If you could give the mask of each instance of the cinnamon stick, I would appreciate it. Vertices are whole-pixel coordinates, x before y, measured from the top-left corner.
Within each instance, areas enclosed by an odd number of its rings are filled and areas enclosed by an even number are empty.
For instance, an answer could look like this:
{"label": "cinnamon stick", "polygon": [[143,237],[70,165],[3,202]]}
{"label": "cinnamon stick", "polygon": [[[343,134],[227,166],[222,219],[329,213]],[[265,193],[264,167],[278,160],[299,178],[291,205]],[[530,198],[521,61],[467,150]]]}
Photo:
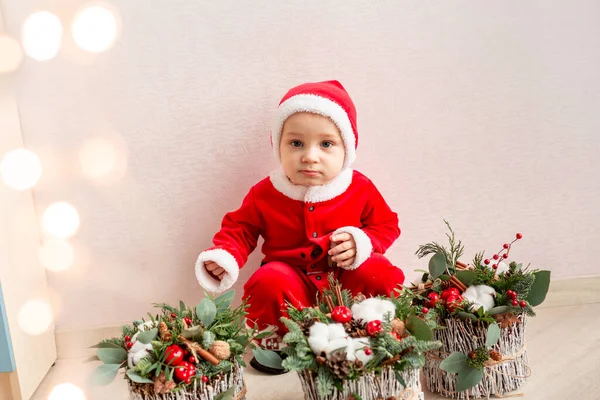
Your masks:
{"label": "cinnamon stick", "polygon": [[468,269],[468,264],[466,264],[460,261],[456,261],[457,270],[458,269],[462,269],[460,270]]}
{"label": "cinnamon stick", "polygon": [[202,348],[199,344],[192,341],[188,339],[183,339],[183,341],[194,355],[195,357],[200,356],[200,357],[214,365],[218,365],[220,361],[213,354],[206,350]]}
{"label": "cinnamon stick", "polygon": [[328,296],[328,295],[324,297],[328,307],[329,307],[330,312],[332,312],[334,308],[335,308],[332,300],[330,296]]}
{"label": "cinnamon stick", "polygon": [[341,287],[340,285],[336,285],[335,289],[338,302],[339,307],[344,305],[341,289]]}

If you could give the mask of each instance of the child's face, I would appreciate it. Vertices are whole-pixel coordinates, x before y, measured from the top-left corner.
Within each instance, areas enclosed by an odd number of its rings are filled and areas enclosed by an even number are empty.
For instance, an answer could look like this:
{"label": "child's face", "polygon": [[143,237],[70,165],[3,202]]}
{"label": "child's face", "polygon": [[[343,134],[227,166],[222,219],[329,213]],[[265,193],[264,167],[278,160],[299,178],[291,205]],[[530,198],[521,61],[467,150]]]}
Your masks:
{"label": "child's face", "polygon": [[292,183],[305,186],[323,185],[338,176],[342,169],[345,158],[344,144],[337,126],[328,118],[317,114],[309,113],[295,113],[286,120],[284,124],[280,144],[280,153],[283,170]]}

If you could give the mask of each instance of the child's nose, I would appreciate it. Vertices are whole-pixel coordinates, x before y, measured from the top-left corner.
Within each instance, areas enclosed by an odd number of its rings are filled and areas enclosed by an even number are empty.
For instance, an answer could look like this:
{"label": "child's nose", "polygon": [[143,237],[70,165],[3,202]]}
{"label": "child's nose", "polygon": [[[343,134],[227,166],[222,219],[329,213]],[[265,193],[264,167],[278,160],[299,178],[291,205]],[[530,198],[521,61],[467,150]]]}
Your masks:
{"label": "child's nose", "polygon": [[318,161],[318,148],[311,147],[307,147],[306,150],[303,155],[303,162],[314,162]]}

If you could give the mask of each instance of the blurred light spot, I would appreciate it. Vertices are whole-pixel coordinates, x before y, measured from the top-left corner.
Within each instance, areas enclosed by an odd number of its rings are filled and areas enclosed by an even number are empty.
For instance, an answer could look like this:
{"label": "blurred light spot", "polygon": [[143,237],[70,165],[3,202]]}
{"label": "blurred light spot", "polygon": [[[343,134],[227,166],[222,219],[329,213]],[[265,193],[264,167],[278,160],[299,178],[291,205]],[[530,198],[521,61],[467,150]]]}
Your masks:
{"label": "blurred light spot", "polygon": [[38,335],[46,331],[51,325],[53,318],[52,310],[46,302],[41,300],[31,300],[24,304],[18,314],[18,324],[23,331],[31,335]]}
{"label": "blurred light spot", "polygon": [[4,35],[0,35],[0,73],[6,73],[11,72],[17,69],[21,62],[23,58],[23,52],[19,43],[14,39],[8,36]]}
{"label": "blurred light spot", "polygon": [[85,142],[79,154],[79,159],[82,169],[84,175],[89,178],[101,183],[113,183],[123,178],[127,168],[127,149],[123,140],[116,135],[108,135],[105,137],[99,137],[90,139]]}
{"label": "blurred light spot", "polygon": [[96,5],[87,7],[82,10],[76,15],[71,27],[74,40],[79,47],[89,52],[96,53],[102,52],[108,50],[113,46],[117,36],[117,22],[113,12],[102,6]]}
{"label": "blurred light spot", "polygon": [[45,242],[39,251],[39,258],[42,265],[49,270],[57,272],[67,270],[73,265],[74,259],[74,251],[72,246],[67,241],[59,239],[50,239]]}
{"label": "blurred light spot", "polygon": [[42,173],[42,167],[38,156],[32,151],[25,149],[15,149],[6,154],[0,166],[3,181],[10,187],[17,190],[25,190],[31,188],[36,185],[40,178]]}
{"label": "blurred light spot", "polygon": [[59,202],[49,206],[44,213],[42,219],[42,225],[46,233],[52,236],[60,238],[67,238],[73,236],[78,230],[80,222],[79,216],[75,208],[69,204],[64,202]]}
{"label": "blurred light spot", "polygon": [[62,24],[57,16],[46,11],[41,11],[30,15],[26,20],[23,26],[22,33],[22,42],[25,53],[30,57],[38,61],[43,61],[51,59],[55,57],[60,49],[63,31]]}
{"label": "blurred light spot", "polygon": [[54,387],[47,400],[85,400],[86,398],[83,392],[80,388],[75,385],[71,383],[64,383],[58,385]]}

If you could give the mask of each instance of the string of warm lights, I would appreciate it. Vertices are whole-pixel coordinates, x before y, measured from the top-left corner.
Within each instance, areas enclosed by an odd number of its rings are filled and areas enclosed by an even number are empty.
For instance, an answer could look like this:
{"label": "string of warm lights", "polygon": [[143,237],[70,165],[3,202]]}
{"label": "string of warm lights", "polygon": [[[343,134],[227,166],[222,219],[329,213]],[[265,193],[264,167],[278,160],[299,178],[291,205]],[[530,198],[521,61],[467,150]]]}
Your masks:
{"label": "string of warm lights", "polygon": [[[23,22],[20,41],[0,31],[0,74],[7,74],[17,71],[22,63],[25,55],[36,62],[47,62],[59,54],[65,38],[63,22],[57,15],[47,10],[31,13]],[[49,205],[42,213],[40,223],[43,238],[38,254],[41,265],[48,270],[54,272],[66,271],[73,265],[77,255],[69,239],[76,234],[80,226],[80,216],[75,206],[63,201],[58,201]],[[111,4],[94,2],[78,10],[70,23],[70,33],[75,44],[86,52],[94,54],[104,52],[112,48],[119,34],[120,26],[118,14]],[[127,163],[126,148],[123,140],[116,134],[108,134],[102,137],[92,138],[83,143],[78,158],[82,175],[98,183],[111,183],[123,178]],[[13,190],[20,191],[34,189],[43,178],[43,159],[30,149],[19,148],[8,151],[0,160],[0,177],[4,184]],[[18,313],[18,324],[21,330],[30,335],[39,335],[51,328],[54,317],[48,301],[32,298],[22,306]],[[72,383],[65,383],[55,386],[48,400],[86,400],[83,391]]]}

